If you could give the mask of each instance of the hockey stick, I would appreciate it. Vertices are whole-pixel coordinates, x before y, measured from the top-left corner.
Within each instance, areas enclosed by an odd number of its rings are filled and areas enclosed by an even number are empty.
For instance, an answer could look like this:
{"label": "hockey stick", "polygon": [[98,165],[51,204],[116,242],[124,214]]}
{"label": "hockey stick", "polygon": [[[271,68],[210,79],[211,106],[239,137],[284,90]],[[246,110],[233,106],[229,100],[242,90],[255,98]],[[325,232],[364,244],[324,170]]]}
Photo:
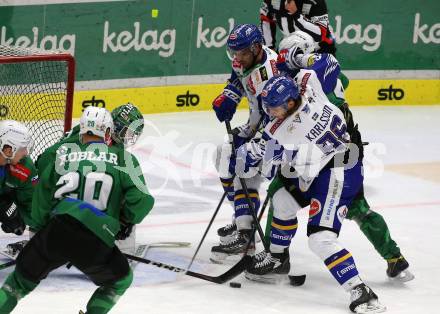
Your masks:
{"label": "hockey stick", "polygon": [[[211,219],[206,228],[204,233],[190,262],[187,268],[188,272],[192,265],[205,239],[210,228],[213,223],[224,200],[228,192],[226,191],[225,191],[222,196],[217,207],[216,208]],[[235,178],[235,175],[232,177]]]}
{"label": "hockey stick", "polygon": [[[254,220],[256,229],[257,230],[259,235],[262,240],[263,245],[266,252],[269,252],[269,248],[267,244],[264,240],[264,234],[263,232],[260,224],[257,217],[256,212],[254,205],[250,199],[249,194],[245,180],[239,176],[238,176],[245,195],[247,203],[248,203],[250,210],[252,216]],[[225,120],[225,123],[228,135],[229,136],[232,147],[232,151],[235,156],[236,151],[235,150],[235,145],[233,141],[233,136],[231,126],[229,120]],[[251,241],[252,237],[250,240]]]}
{"label": "hockey stick", "polygon": [[219,284],[222,284],[234,278],[245,270],[251,262],[252,257],[246,255],[236,264],[230,269],[224,273],[220,275],[215,277],[195,272],[174,266],[160,262],[153,261],[147,258],[143,258],[128,254],[124,254],[127,258],[144,264],[156,266],[156,267],[166,269],[173,272],[180,273],[182,272],[186,275]]}
{"label": "hockey stick", "polygon": [[150,244],[145,244],[150,248],[181,248],[188,247],[192,244],[189,242],[176,242],[168,241],[164,241],[162,242],[154,242]]}
{"label": "hockey stick", "polygon": [[[225,190],[220,200],[218,205],[215,210],[211,219],[204,233],[190,262],[188,268],[187,266],[188,271],[191,267],[200,249],[215,218],[227,194],[227,191]],[[263,116],[261,116],[254,131],[253,131],[251,136],[248,138],[253,138],[258,131],[259,128],[263,120]],[[231,142],[234,149],[233,139],[231,135],[230,140]],[[236,175],[235,173],[232,177],[232,180],[234,180]],[[232,130],[231,133],[232,135]]]}
{"label": "hockey stick", "polygon": [[5,263],[1,264],[0,265],[0,270],[5,269],[11,266],[14,266],[16,264],[16,260],[12,260]]}

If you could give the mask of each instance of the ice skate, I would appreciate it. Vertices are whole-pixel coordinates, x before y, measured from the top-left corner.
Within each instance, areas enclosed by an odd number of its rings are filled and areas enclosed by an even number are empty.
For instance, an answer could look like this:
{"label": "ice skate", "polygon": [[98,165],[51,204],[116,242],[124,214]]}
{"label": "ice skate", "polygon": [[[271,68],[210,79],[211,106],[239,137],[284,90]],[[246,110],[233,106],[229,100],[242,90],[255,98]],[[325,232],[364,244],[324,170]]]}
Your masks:
{"label": "ice skate", "polygon": [[230,241],[226,243],[217,246],[213,246],[211,249],[212,254],[210,260],[215,263],[223,263],[228,257],[233,256],[240,256],[246,253],[250,255],[254,253],[255,249],[255,245],[253,241],[250,245],[248,250],[246,251],[251,235],[252,230],[239,230],[234,238]]}
{"label": "ice skate", "polygon": [[232,223],[225,225],[227,226],[222,227],[217,230],[217,233],[220,238],[220,242],[221,244],[225,244],[231,241],[236,237],[237,233],[237,227],[234,221]]}
{"label": "ice skate", "polygon": [[381,313],[386,311],[386,307],[379,303],[377,295],[367,286],[363,283],[353,288],[350,292],[350,303],[349,307],[352,312],[361,314],[368,313]]}
{"label": "ice skate", "polygon": [[386,272],[388,277],[392,280],[403,282],[406,282],[414,279],[416,277],[408,270],[409,266],[409,265],[405,258],[401,255],[399,257],[390,259],[387,260],[388,266]]}
{"label": "ice skate", "polygon": [[283,253],[267,253],[263,251],[259,253],[253,258],[253,262],[245,273],[245,277],[250,280],[259,282],[266,283],[274,284],[280,282],[284,279],[288,279],[286,275],[290,272],[290,263],[289,252],[286,248]]}
{"label": "ice skate", "polygon": [[0,252],[1,254],[14,260],[15,260],[20,252],[23,248],[29,241],[30,240],[23,240],[17,242],[8,244],[4,250]]}

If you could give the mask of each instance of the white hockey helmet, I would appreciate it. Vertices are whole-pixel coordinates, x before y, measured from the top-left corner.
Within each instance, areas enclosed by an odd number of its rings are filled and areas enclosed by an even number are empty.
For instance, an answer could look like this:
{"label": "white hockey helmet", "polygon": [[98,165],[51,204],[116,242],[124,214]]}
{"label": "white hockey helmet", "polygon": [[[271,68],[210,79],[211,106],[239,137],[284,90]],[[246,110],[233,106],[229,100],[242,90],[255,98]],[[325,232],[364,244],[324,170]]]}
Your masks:
{"label": "white hockey helmet", "polygon": [[[0,153],[10,162],[15,156],[18,150],[22,148],[26,148],[29,155],[32,151],[33,145],[33,141],[30,135],[29,129],[23,124],[14,120],[5,120],[0,122]],[[12,156],[6,156],[3,151],[3,150],[6,145],[12,148]]]}
{"label": "white hockey helmet", "polygon": [[297,47],[301,49],[304,53],[304,54],[308,54],[314,52],[318,47],[318,43],[314,41],[314,40],[311,35],[308,34],[302,31],[295,31],[287,37],[286,37],[282,40],[281,41],[279,45],[279,50],[288,49],[295,47]]}
{"label": "white hockey helmet", "polygon": [[80,135],[85,134],[94,135],[98,136],[102,138],[107,142],[109,136],[113,133],[114,127],[113,120],[111,114],[107,109],[93,106],[88,106],[84,111],[80,119]]}

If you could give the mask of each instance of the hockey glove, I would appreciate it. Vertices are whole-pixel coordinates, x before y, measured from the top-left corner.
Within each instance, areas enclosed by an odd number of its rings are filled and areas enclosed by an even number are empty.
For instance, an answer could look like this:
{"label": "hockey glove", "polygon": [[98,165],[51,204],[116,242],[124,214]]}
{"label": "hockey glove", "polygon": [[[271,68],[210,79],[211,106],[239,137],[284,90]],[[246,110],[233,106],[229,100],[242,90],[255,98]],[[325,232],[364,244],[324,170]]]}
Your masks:
{"label": "hockey glove", "polygon": [[13,233],[17,235],[21,235],[23,234],[26,227],[26,226],[21,217],[17,209],[15,204],[12,204],[5,212],[1,214],[2,225],[1,226],[2,230],[6,233]]}
{"label": "hockey glove", "polygon": [[134,224],[121,221],[120,223],[121,225],[120,231],[116,234],[115,239],[118,240],[123,240],[127,239],[130,235],[133,229]]}
{"label": "hockey glove", "polygon": [[301,48],[296,47],[292,47],[294,48],[287,49],[283,49],[280,51],[278,56],[276,66],[277,64],[277,69],[288,74],[290,74],[292,71],[300,68],[300,66],[297,61],[298,56],[305,54],[304,53]]}
{"label": "hockey glove", "polygon": [[235,113],[237,106],[240,101],[242,97],[242,93],[238,88],[231,84],[228,84],[225,88],[221,94],[213,101],[213,108],[219,121],[222,122],[227,120],[230,121]]}

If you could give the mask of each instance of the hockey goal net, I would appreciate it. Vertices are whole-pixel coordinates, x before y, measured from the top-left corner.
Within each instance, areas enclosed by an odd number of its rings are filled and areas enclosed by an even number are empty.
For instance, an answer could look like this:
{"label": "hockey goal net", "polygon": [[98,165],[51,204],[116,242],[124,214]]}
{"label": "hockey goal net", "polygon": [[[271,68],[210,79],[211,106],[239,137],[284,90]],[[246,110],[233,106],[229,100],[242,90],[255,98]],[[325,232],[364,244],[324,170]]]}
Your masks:
{"label": "hockey goal net", "polygon": [[11,47],[0,45],[0,120],[16,120],[22,122],[29,128],[35,143],[31,156],[34,161],[47,147],[55,143],[71,128],[75,65],[73,57],[69,54],[32,49]]}

